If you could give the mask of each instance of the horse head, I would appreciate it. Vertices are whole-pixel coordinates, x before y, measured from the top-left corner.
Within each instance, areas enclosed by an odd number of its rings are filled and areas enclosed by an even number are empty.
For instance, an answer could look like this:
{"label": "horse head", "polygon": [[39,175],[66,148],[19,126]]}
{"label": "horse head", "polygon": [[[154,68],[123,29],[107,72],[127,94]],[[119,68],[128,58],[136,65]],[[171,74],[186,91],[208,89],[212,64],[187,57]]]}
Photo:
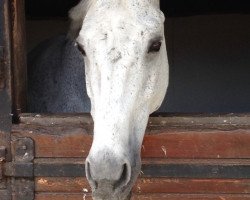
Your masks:
{"label": "horse head", "polygon": [[164,14],[160,11],[159,0],[83,0],[69,12],[72,22],[69,35],[75,39],[76,43],[84,58],[87,91],[91,101],[91,112],[94,122],[94,135],[93,143],[85,164],[86,168],[86,176],[92,188],[94,199],[124,200],[129,198],[130,191],[140,171],[141,165],[140,151],[149,116],[153,112],[160,106],[164,98],[168,84],[168,64],[164,32]]}

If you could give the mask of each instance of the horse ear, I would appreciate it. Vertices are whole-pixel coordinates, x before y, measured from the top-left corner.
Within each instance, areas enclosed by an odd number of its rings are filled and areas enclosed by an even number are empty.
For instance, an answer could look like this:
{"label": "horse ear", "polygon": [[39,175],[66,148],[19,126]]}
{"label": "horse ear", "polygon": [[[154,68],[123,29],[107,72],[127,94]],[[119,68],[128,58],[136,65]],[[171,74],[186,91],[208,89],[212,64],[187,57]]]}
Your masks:
{"label": "horse ear", "polygon": [[83,22],[84,19],[90,7],[94,1],[92,0],[81,0],[76,6],[71,9],[70,9],[69,13],[70,23],[70,27],[68,33],[68,38],[74,40],[78,36],[79,32],[81,29]]}
{"label": "horse ear", "polygon": [[158,8],[160,8],[160,0],[153,0],[154,5]]}

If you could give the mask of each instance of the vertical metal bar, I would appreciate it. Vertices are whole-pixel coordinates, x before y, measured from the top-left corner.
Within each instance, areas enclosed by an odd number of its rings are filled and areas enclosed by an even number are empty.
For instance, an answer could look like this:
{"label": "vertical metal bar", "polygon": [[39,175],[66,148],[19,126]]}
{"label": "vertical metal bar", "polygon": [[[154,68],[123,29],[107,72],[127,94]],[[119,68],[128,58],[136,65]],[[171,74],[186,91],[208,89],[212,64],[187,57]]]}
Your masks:
{"label": "vertical metal bar", "polygon": [[[0,0],[0,153],[0,164],[2,169],[0,169],[3,173],[3,162],[11,161],[10,138],[11,127],[12,123],[11,112],[11,65],[10,42],[10,24],[9,26],[10,21],[9,4],[9,0]],[[0,200],[11,200],[11,195],[9,181],[4,176],[2,172],[0,179]]]}
{"label": "vertical metal bar", "polygon": [[34,180],[34,172],[33,168],[34,152],[34,141],[30,138],[17,138],[12,141],[13,162],[12,163],[14,167],[12,173],[13,173],[12,188],[12,200],[34,200],[34,193],[35,189]]}
{"label": "vertical metal bar", "polygon": [[2,48],[1,53],[2,51],[2,55],[0,59],[0,86],[1,84],[0,93],[0,146],[5,146],[7,150],[6,160],[9,161],[11,160],[10,141],[10,135],[12,122],[11,113],[11,66],[10,43],[10,30],[9,21],[10,23],[9,16],[9,1],[7,0],[0,0],[0,45]]}

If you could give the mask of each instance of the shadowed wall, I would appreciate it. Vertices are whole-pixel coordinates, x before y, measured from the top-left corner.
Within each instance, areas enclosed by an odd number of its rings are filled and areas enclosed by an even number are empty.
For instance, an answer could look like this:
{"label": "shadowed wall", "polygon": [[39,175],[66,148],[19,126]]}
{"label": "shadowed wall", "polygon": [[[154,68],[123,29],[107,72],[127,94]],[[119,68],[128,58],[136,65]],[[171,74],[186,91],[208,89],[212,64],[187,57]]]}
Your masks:
{"label": "shadowed wall", "polygon": [[170,83],[167,95],[167,104],[163,106],[168,112],[250,112],[250,25],[250,15],[210,15],[206,16],[200,16],[173,18],[167,19],[167,46],[169,55],[170,69]]}
{"label": "shadowed wall", "polygon": [[[250,24],[249,6],[242,1],[238,1],[228,0],[226,4],[225,1],[216,1],[206,0],[201,3],[191,0],[186,1],[180,0],[175,1],[165,1],[161,6],[167,15],[166,28],[167,45],[170,65],[170,83],[167,95],[167,102],[161,107],[160,111],[175,112],[196,112],[200,113],[237,112],[250,112]],[[29,50],[33,47],[40,41],[49,37],[66,31],[68,26],[66,19],[57,19],[57,21],[53,20],[37,20],[27,21],[28,46]],[[43,19],[58,17],[65,17],[67,14],[67,9],[77,3],[79,0],[71,1],[58,0],[46,4],[46,0],[42,1],[36,0],[27,0],[26,5],[27,16],[32,19],[36,18]],[[241,14],[196,15],[200,13],[239,13]],[[54,9],[55,12],[51,12],[56,5],[59,9]],[[40,7],[37,5],[40,1]]]}

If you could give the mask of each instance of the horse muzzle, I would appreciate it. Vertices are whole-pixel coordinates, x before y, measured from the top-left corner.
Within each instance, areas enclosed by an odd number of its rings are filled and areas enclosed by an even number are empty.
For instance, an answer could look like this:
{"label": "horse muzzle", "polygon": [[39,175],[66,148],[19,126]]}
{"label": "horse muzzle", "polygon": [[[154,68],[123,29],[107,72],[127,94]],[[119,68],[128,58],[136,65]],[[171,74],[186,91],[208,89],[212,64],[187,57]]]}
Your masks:
{"label": "horse muzzle", "polygon": [[130,157],[122,155],[118,155],[111,151],[105,150],[101,150],[103,151],[99,151],[93,155],[91,153],[86,160],[85,164],[86,168],[86,176],[91,186],[93,194],[93,198],[96,200],[129,200],[131,195],[130,194],[133,185],[139,173],[140,169],[140,158],[138,155],[138,160],[136,163],[132,163]]}

